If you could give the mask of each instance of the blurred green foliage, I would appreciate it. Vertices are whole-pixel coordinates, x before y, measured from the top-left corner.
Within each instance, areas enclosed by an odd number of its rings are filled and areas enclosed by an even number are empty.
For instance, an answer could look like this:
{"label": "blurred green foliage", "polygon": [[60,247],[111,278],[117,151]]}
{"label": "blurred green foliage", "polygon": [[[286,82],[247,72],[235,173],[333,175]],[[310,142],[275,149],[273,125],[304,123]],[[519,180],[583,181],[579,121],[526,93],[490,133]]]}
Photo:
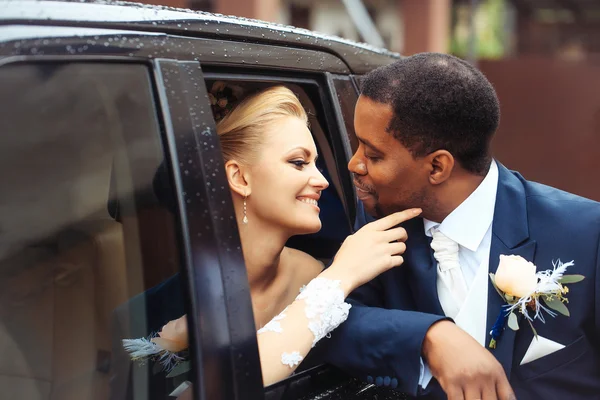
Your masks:
{"label": "blurred green foliage", "polygon": [[[507,36],[505,28],[507,13],[507,9],[506,0],[480,0],[475,10],[474,21],[474,31],[475,35],[474,54],[471,55],[477,59],[495,59],[502,58],[505,54],[507,47]],[[471,5],[468,3],[455,4],[452,11],[453,15],[452,31],[450,38],[450,53],[462,58],[468,57],[471,44]]]}

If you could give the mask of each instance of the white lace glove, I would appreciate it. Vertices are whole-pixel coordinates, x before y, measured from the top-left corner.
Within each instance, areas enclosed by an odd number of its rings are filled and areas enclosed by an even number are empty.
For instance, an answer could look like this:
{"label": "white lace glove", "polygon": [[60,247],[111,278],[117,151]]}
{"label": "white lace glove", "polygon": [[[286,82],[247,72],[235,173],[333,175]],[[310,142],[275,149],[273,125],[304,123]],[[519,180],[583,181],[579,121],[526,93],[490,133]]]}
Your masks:
{"label": "white lace glove", "polygon": [[306,304],[305,311],[306,316],[309,320],[308,326],[314,336],[312,347],[320,340],[336,328],[347,319],[351,305],[345,302],[345,297],[343,292],[340,288],[340,281],[317,277],[310,282],[307,286],[301,289],[301,293],[297,296],[296,300],[304,300]]}
{"label": "white lace glove", "polygon": [[[311,347],[314,347],[319,340],[326,336],[334,329],[347,319],[351,305],[345,302],[345,296],[343,291],[340,287],[340,281],[317,277],[300,290],[300,294],[296,297],[296,301],[300,300],[304,300],[304,309],[305,315],[308,320],[308,327],[314,336]],[[281,324],[282,321],[286,316],[287,307],[256,333],[259,334],[269,332],[284,333]],[[281,362],[291,368],[298,365],[302,361],[303,357],[297,350],[290,353],[283,352],[281,356]]]}

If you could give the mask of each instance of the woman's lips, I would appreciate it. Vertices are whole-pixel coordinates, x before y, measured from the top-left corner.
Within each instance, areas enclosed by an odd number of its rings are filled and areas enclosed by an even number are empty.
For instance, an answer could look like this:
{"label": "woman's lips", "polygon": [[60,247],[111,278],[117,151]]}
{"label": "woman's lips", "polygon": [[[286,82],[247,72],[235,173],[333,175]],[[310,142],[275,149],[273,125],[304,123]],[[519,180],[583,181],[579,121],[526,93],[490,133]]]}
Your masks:
{"label": "woman's lips", "polygon": [[317,210],[320,211],[317,200],[313,198],[305,197],[299,197],[296,199],[303,203],[311,206]]}

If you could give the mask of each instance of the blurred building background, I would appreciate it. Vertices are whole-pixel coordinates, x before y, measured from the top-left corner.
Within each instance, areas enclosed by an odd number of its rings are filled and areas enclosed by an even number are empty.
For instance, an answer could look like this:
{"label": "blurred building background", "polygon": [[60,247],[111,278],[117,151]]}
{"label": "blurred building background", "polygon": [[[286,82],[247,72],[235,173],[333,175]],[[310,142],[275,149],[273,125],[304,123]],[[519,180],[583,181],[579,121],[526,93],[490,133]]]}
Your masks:
{"label": "blurred building background", "polygon": [[[484,72],[496,87],[502,106],[501,125],[495,141],[495,149],[498,159],[510,168],[520,170],[526,178],[543,182],[600,201],[600,186],[595,175],[600,142],[600,0],[146,0],[145,2],[246,17],[292,25],[359,41],[373,42],[377,38],[367,35],[369,26],[375,26],[379,37],[375,42],[404,55],[427,51],[449,52],[474,63]],[[356,13],[359,8],[370,18],[357,20]]]}

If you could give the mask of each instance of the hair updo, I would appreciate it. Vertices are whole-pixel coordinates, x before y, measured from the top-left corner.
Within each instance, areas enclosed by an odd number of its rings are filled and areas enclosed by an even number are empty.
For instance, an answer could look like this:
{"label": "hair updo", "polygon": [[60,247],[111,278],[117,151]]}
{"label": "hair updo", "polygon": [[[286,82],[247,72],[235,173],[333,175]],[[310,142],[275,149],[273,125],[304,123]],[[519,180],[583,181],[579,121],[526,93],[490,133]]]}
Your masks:
{"label": "hair updo", "polygon": [[294,93],[289,89],[283,86],[274,86],[251,95],[243,100],[218,122],[216,126],[225,162],[232,160],[248,165],[253,162],[258,150],[263,143],[264,133],[268,125],[281,118],[293,116],[299,118],[308,125],[308,117],[302,105]]}

